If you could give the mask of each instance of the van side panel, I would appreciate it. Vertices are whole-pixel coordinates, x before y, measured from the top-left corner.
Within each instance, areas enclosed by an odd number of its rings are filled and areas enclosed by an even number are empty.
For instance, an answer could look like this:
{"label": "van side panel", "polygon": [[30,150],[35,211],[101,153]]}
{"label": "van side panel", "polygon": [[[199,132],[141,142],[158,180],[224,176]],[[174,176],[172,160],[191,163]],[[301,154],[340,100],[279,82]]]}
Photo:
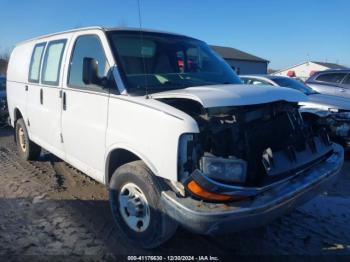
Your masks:
{"label": "van side panel", "polygon": [[34,45],[33,43],[29,43],[15,47],[11,54],[7,73],[7,80],[10,81],[14,81],[18,82],[27,83],[28,79],[29,66],[32,52]]}
{"label": "van side panel", "polygon": [[26,104],[26,93],[25,87],[27,83],[28,77],[28,72],[31,56],[33,45],[32,43],[28,43],[16,47],[12,52],[10,58],[7,74],[7,95],[9,111],[12,126],[14,126],[14,115],[15,109],[18,109],[22,115],[25,120],[27,115]]}
{"label": "van side panel", "polygon": [[178,161],[178,147],[180,136],[186,133],[199,133],[197,123],[190,116],[180,111],[161,102],[143,97],[119,96],[111,95],[109,103],[108,125],[106,139],[107,154],[115,149],[124,149],[131,152],[139,157],[152,171],[156,175],[169,180],[177,181]]}

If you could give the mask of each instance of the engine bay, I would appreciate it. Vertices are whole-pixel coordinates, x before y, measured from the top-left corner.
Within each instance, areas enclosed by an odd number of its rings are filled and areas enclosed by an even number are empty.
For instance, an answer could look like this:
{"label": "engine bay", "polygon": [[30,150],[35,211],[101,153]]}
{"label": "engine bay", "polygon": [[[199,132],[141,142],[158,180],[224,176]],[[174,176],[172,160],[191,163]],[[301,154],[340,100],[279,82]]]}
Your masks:
{"label": "engine bay", "polygon": [[297,104],[283,101],[265,104],[231,107],[209,108],[203,108],[201,104],[189,99],[171,99],[167,98],[162,101],[192,116],[196,121],[199,127],[200,133],[194,136],[192,141],[187,142],[187,159],[183,169],[190,173],[197,169],[203,169],[200,159],[208,157],[235,160],[242,160],[246,162],[246,178],[244,182],[239,184],[247,186],[262,186],[287,176],[330,153],[331,149],[329,138],[324,128],[315,130],[303,120]]}

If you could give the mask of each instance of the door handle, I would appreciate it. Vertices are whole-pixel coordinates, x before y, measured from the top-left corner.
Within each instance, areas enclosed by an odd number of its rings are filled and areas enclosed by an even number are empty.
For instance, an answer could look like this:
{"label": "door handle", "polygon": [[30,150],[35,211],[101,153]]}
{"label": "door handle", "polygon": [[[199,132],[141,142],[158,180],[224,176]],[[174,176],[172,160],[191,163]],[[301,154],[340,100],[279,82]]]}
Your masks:
{"label": "door handle", "polygon": [[40,104],[43,105],[43,89],[40,89]]}
{"label": "door handle", "polygon": [[66,110],[66,92],[63,92],[62,99],[62,107],[65,112]]}
{"label": "door handle", "polygon": [[25,91],[28,91],[28,85],[25,85]]}
{"label": "door handle", "polygon": [[345,92],[345,89],[344,88],[340,88],[339,91],[341,92]]}

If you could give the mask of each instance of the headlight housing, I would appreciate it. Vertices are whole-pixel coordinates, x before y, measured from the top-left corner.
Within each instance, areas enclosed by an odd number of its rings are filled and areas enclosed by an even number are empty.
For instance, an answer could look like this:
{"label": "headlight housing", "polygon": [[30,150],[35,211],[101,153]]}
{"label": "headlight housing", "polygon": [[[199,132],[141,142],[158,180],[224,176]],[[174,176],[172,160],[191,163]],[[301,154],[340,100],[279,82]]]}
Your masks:
{"label": "headlight housing", "polygon": [[201,169],[204,174],[213,179],[219,181],[233,183],[243,183],[246,181],[247,171],[247,162],[243,160],[239,159],[228,159],[213,157],[203,156],[200,161]]}

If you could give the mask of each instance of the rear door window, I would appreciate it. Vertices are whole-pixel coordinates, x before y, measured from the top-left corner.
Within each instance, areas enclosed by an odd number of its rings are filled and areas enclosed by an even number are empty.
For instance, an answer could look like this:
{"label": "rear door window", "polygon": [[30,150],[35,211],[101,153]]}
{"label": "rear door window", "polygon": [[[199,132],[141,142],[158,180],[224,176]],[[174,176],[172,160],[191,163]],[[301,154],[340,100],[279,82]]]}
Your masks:
{"label": "rear door window", "polygon": [[337,83],[335,84],[341,83],[344,78],[347,75],[344,73],[330,73],[326,74],[322,74],[315,79],[318,81],[330,83]]}
{"label": "rear door window", "polygon": [[46,42],[44,43],[40,43],[36,45],[35,46],[32,55],[30,64],[29,75],[28,81],[32,83],[37,83],[39,82],[39,78],[41,63],[42,58],[46,44]]}
{"label": "rear door window", "polygon": [[66,40],[56,40],[49,42],[49,43],[45,53],[44,62],[42,71],[42,75],[41,82],[48,85],[58,86],[59,82],[60,75],[60,71]]}

